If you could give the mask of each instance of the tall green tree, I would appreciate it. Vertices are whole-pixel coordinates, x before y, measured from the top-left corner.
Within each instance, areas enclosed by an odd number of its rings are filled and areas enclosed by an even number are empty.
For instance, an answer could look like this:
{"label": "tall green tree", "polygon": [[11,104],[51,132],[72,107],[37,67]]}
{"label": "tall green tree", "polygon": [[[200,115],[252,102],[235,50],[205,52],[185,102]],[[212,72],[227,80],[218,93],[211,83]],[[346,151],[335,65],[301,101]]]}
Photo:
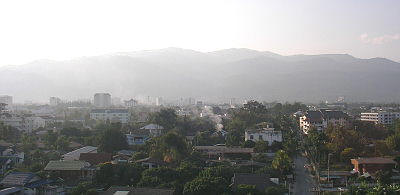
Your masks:
{"label": "tall green tree", "polygon": [[167,134],[160,137],[155,138],[150,141],[151,148],[150,155],[152,157],[163,161],[169,163],[178,163],[189,155],[189,149],[185,140],[185,138],[178,134],[174,132],[168,132]]}
{"label": "tall green tree", "polygon": [[126,136],[122,133],[120,129],[116,128],[107,128],[102,134],[100,138],[100,144],[99,148],[100,150],[105,152],[112,153],[112,152],[128,148],[127,139],[126,141]]}
{"label": "tall green tree", "polygon": [[272,162],[272,166],[275,170],[279,171],[280,175],[283,176],[290,173],[291,171],[292,166],[292,161],[288,154],[284,151],[283,150],[279,150],[276,154],[273,161]]}
{"label": "tall green tree", "polygon": [[311,158],[311,159],[314,163],[319,162],[319,160],[323,157],[321,156],[326,156],[328,152],[326,145],[328,139],[325,133],[321,131],[319,131],[315,129],[311,129],[305,139],[305,146]]}
{"label": "tall green tree", "polygon": [[135,186],[140,180],[141,176],[141,174],[144,170],[144,169],[141,165],[132,163],[120,164],[105,163],[100,165],[99,164],[99,169],[96,173],[96,183],[101,184],[99,185],[104,185],[107,187],[114,185],[124,186],[125,185]]}
{"label": "tall green tree", "polygon": [[143,171],[141,179],[139,183],[138,182],[138,186],[143,187],[156,187],[173,188],[177,179],[179,175],[177,171],[171,168],[165,167],[160,167],[156,168],[148,169],[144,171]]}
{"label": "tall green tree", "polygon": [[56,132],[55,134],[52,130],[49,130],[45,136],[44,141],[45,144],[47,148],[56,148],[56,144],[58,136]]}
{"label": "tall green tree", "polygon": [[225,193],[229,193],[229,184],[231,184],[221,177],[198,177],[193,180],[185,184],[183,192],[184,195],[206,195],[204,194],[211,195],[219,195]]}
{"label": "tall green tree", "polygon": [[170,108],[164,108],[157,112],[153,113],[150,117],[150,122],[155,123],[162,126],[167,130],[170,130],[177,126],[178,121],[178,117],[174,109]]}
{"label": "tall green tree", "polygon": [[391,150],[400,151],[400,133],[395,133],[397,134],[392,135],[388,137],[387,137],[385,141],[387,145]]}
{"label": "tall green tree", "polygon": [[4,140],[8,142],[16,142],[21,136],[21,135],[20,131],[15,128],[11,126],[6,125],[2,122],[0,120],[0,140]]}
{"label": "tall green tree", "polygon": [[68,150],[70,141],[68,137],[64,136],[59,136],[57,139],[55,145],[56,143],[56,149],[60,151],[66,151]]}

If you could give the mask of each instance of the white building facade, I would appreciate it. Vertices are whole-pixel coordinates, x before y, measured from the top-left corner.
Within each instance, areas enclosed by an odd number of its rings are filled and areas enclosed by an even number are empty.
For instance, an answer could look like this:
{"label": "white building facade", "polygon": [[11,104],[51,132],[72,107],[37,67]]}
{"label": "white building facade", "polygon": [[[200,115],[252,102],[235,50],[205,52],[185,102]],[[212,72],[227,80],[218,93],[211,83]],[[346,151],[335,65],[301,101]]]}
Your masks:
{"label": "white building facade", "polygon": [[49,101],[50,106],[56,106],[62,102],[60,98],[56,97],[51,97],[50,96]]}
{"label": "white building facade", "polygon": [[261,128],[263,129],[250,130],[246,130],[245,133],[245,141],[246,141],[250,140],[255,142],[260,141],[267,141],[269,145],[272,145],[273,142],[282,142],[283,140],[282,135],[282,131],[277,131],[273,129],[275,128]]}
{"label": "white building facade", "polygon": [[311,111],[307,111],[304,115],[299,118],[299,123],[300,129],[304,132],[302,133],[308,134],[308,131],[314,128],[317,130],[321,131],[327,128],[329,124],[333,125],[334,126],[345,126],[348,122],[348,115],[342,111],[334,110],[320,109],[322,110]]}
{"label": "white building facade", "polygon": [[25,123],[25,130],[28,132],[32,132],[32,131],[37,129],[41,127],[44,128],[46,124],[46,123],[45,119],[44,119],[40,117],[26,117],[25,120],[24,125]]}
{"label": "white building facade", "polygon": [[10,106],[13,104],[13,97],[8,95],[1,95],[0,98],[0,103],[4,103]]}
{"label": "white building facade", "polygon": [[35,116],[28,117],[20,116],[13,114],[11,114],[7,113],[0,116],[0,121],[4,123],[5,125],[13,127],[21,131],[31,132],[41,127],[44,128],[46,124],[46,122],[43,118]]}
{"label": "white building facade", "polygon": [[400,113],[398,112],[372,112],[368,113],[361,113],[361,121],[368,121],[373,122],[377,124],[382,124],[387,125],[392,124],[394,123],[396,119],[400,119]]}
{"label": "white building facade", "polygon": [[119,122],[124,123],[128,123],[130,120],[131,115],[128,110],[129,109],[93,109],[90,114],[90,119],[104,121]]}

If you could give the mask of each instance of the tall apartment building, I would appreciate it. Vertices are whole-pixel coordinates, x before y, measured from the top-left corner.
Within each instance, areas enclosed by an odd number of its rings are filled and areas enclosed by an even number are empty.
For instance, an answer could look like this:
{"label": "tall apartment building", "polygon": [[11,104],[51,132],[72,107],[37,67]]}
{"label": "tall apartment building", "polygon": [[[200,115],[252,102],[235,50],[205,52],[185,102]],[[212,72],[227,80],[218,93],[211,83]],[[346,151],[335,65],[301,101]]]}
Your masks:
{"label": "tall apartment building", "polygon": [[94,105],[95,107],[99,107],[106,108],[111,106],[111,95],[108,93],[96,93],[94,96]]}
{"label": "tall apartment building", "polygon": [[156,106],[160,106],[163,105],[163,101],[162,97],[156,97]]}
{"label": "tall apartment building", "polygon": [[0,98],[0,103],[4,103],[8,105],[12,105],[13,103],[13,97],[8,95],[1,95]]}
{"label": "tall apartment building", "polygon": [[56,106],[61,103],[61,99],[57,97],[50,97],[49,100],[49,104],[52,106]]}
{"label": "tall apartment building", "polygon": [[383,111],[381,112],[375,112],[365,113],[361,113],[361,121],[368,121],[373,122],[377,124],[382,124],[387,125],[392,124],[394,123],[396,119],[400,119],[400,113],[398,112],[387,112]]}
{"label": "tall apartment building", "polygon": [[314,128],[318,130],[323,130],[329,125],[327,124],[331,124],[335,126],[342,126],[346,125],[348,117],[348,115],[342,111],[335,110],[321,109],[320,110],[312,111],[308,111],[301,117],[300,118],[300,128],[306,135],[310,129]]}

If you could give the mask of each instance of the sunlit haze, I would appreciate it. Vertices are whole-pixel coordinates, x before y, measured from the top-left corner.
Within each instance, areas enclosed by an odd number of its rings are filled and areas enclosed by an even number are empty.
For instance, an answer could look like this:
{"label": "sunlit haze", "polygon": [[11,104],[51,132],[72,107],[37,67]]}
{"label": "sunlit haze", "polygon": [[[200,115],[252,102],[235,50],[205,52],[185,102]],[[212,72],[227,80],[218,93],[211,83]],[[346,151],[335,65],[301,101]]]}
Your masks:
{"label": "sunlit haze", "polygon": [[362,58],[384,57],[400,62],[400,1],[390,0],[373,1],[367,0],[359,1],[351,0],[322,1],[306,0],[298,1],[280,0],[275,1],[257,0],[253,1],[213,0],[191,1],[186,0],[134,1],[104,1],[100,0],[86,1],[69,0],[65,1],[43,0],[15,0],[0,2],[0,66],[21,64],[40,59],[67,59],[82,56],[88,56],[119,52],[176,47],[205,51],[211,51],[229,48],[246,48],[278,53],[283,55],[302,54],[345,53]]}

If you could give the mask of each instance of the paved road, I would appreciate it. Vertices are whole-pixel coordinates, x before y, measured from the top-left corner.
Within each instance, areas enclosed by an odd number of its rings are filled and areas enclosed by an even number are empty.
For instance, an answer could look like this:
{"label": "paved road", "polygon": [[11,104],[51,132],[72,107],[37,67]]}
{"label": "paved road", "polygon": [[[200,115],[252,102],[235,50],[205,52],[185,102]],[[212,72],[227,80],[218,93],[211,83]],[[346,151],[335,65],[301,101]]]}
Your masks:
{"label": "paved road", "polygon": [[309,191],[315,186],[315,182],[311,176],[310,175],[309,171],[304,168],[304,164],[305,165],[307,161],[305,157],[300,155],[299,155],[294,159],[295,167],[295,177],[296,181],[293,188],[294,195],[306,195],[313,194],[313,193]]}

